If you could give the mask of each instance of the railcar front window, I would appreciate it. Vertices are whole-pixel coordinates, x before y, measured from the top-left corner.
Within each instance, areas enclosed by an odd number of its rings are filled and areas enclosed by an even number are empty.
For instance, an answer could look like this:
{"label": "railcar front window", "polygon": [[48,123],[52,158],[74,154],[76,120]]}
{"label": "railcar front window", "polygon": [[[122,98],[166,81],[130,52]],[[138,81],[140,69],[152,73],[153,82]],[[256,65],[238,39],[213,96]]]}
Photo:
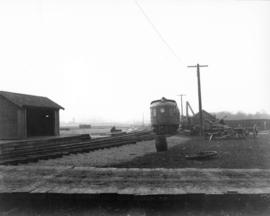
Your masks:
{"label": "railcar front window", "polygon": [[160,113],[165,113],[165,108],[160,108]]}

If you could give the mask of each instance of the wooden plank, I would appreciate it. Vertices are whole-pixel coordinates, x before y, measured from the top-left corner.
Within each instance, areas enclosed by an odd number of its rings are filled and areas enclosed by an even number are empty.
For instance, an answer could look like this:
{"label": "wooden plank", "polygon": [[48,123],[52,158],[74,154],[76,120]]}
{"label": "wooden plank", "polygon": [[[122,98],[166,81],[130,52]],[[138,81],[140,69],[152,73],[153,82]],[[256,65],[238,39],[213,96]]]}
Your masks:
{"label": "wooden plank", "polygon": [[72,166],[55,167],[45,166],[40,167],[34,166],[0,166],[0,193],[28,192],[29,193],[54,193],[77,194],[89,194],[110,193],[125,194],[146,195],[169,194],[167,195],[180,194],[229,194],[233,193],[244,194],[270,194],[270,170],[266,169],[196,169],[192,168],[180,169],[155,169],[121,168],[122,169],[113,168],[70,167]]}
{"label": "wooden plank", "polygon": [[39,167],[23,166],[0,166],[0,193],[8,193],[23,192],[28,193],[44,184],[48,181],[49,178],[53,178],[59,173],[67,169],[68,169],[72,168],[69,166],[53,168],[54,167],[48,166],[49,167],[44,166],[40,169]]}

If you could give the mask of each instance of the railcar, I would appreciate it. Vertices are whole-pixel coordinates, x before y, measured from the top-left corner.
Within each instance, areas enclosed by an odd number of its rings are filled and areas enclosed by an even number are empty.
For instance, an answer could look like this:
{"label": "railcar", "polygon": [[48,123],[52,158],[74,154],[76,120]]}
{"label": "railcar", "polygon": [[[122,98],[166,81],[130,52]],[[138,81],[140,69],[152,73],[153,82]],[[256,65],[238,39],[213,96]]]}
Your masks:
{"label": "railcar", "polygon": [[151,125],[153,129],[154,132],[158,134],[172,134],[176,132],[179,127],[180,121],[180,115],[178,107],[176,101],[168,99],[167,99],[163,97],[159,100],[155,100],[151,102],[150,108],[151,112]]}

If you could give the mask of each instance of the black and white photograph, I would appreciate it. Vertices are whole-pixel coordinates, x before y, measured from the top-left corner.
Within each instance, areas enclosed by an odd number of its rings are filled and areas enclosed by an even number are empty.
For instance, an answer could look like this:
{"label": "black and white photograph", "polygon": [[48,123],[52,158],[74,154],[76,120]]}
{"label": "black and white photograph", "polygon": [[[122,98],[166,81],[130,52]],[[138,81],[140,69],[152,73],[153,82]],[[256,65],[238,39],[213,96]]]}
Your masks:
{"label": "black and white photograph", "polygon": [[0,0],[0,215],[7,216],[111,216],[176,216],[180,215],[219,216],[239,216],[270,215],[270,0]]}

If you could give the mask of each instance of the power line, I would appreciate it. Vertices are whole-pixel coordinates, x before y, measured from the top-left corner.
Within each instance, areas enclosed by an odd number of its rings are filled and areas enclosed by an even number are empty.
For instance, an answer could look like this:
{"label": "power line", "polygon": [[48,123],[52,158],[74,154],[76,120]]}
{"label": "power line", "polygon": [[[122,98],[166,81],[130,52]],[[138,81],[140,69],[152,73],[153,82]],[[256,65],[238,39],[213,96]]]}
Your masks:
{"label": "power line", "polygon": [[137,0],[134,0],[134,2],[141,12],[145,18],[148,22],[159,37],[161,40],[167,47],[170,51],[176,58],[176,59],[182,63],[184,62],[178,57],[178,56],[174,50],[169,44],[158,29],[151,20],[149,16],[148,16],[143,8],[139,3]]}

